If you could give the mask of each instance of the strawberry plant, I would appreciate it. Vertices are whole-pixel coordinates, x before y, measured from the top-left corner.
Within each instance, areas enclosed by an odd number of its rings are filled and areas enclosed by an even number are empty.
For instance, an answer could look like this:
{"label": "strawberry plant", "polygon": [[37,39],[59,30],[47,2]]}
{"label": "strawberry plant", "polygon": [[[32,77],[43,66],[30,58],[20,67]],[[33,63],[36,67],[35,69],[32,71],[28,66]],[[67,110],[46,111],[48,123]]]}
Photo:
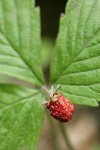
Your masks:
{"label": "strawberry plant", "polygon": [[65,14],[60,19],[60,26],[50,65],[50,83],[47,85],[44,78],[43,71],[41,63],[41,56],[40,15],[39,7],[35,7],[35,0],[0,0],[0,73],[4,74],[23,80],[32,84],[34,88],[29,88],[18,85],[10,84],[0,84],[0,150],[21,150],[25,148],[25,150],[35,150],[41,131],[43,123],[44,110],[42,103],[48,98],[44,91],[42,87],[48,88],[49,85],[53,85],[55,87],[59,84],[61,84],[60,92],[64,94],[65,96],[71,103],[76,104],[92,106],[98,106],[98,102],[100,101],[100,0],[69,0],[69,1],[66,7]]}

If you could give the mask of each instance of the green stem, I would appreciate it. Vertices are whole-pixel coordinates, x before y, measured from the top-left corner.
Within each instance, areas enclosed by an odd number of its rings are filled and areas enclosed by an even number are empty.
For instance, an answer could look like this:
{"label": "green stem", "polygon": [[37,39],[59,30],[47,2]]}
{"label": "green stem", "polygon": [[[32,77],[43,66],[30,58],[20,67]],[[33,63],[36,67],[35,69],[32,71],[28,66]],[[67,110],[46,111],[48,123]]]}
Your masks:
{"label": "green stem", "polygon": [[42,86],[41,89],[47,96],[49,99],[50,97],[50,92],[47,88],[46,86]]}
{"label": "green stem", "polygon": [[63,136],[65,140],[65,144],[66,143],[69,150],[74,150],[74,149],[71,143],[70,142],[70,141],[66,132],[63,124],[61,123],[59,123],[59,126]]}

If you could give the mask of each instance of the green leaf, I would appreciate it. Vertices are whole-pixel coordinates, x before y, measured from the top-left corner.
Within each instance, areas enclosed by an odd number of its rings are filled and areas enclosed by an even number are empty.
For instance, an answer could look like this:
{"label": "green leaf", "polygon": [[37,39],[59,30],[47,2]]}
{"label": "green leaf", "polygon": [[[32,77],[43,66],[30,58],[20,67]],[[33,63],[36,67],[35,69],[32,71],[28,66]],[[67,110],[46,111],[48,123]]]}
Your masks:
{"label": "green leaf", "polygon": [[98,0],[69,0],[66,11],[65,15],[61,18],[60,23],[60,28],[53,55],[51,63],[51,80],[52,84],[60,84],[65,86],[62,86],[62,90],[69,99],[75,103],[80,104],[85,104],[89,105],[96,106],[98,105],[97,101],[99,100],[100,102],[100,1]]}
{"label": "green leaf", "polygon": [[40,91],[32,89],[29,89],[17,86],[11,85],[0,85],[0,149],[5,150],[21,150],[25,148],[25,150],[35,150],[36,148],[37,143],[39,139],[40,133],[42,128],[43,120],[43,115],[42,100],[44,100],[44,96]]}
{"label": "green leaf", "polygon": [[40,35],[40,18],[39,9],[34,7],[34,0],[0,0],[0,73],[3,73],[14,77],[34,83],[34,84],[39,85],[44,82],[42,69],[41,64],[41,55],[40,48],[41,44]]}

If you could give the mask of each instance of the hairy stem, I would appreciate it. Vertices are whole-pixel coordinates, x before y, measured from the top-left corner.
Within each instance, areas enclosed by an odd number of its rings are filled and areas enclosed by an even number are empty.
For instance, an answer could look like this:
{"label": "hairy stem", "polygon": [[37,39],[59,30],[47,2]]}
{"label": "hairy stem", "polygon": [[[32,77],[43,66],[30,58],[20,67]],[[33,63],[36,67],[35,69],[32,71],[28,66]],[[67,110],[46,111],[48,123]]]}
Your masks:
{"label": "hairy stem", "polygon": [[41,89],[47,96],[49,99],[50,96],[50,92],[47,88],[46,86],[42,86]]}

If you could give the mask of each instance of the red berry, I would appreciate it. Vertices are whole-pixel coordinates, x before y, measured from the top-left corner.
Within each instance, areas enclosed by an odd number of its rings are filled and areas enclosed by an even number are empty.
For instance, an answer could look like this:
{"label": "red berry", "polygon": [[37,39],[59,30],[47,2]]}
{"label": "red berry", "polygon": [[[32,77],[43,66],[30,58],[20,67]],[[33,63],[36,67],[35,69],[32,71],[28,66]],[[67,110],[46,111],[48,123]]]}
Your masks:
{"label": "red berry", "polygon": [[74,107],[72,103],[67,99],[66,99],[62,93],[56,92],[47,104],[47,108],[49,109],[50,113],[51,116],[56,119],[62,122],[67,122],[72,119],[72,114],[74,111]]}

